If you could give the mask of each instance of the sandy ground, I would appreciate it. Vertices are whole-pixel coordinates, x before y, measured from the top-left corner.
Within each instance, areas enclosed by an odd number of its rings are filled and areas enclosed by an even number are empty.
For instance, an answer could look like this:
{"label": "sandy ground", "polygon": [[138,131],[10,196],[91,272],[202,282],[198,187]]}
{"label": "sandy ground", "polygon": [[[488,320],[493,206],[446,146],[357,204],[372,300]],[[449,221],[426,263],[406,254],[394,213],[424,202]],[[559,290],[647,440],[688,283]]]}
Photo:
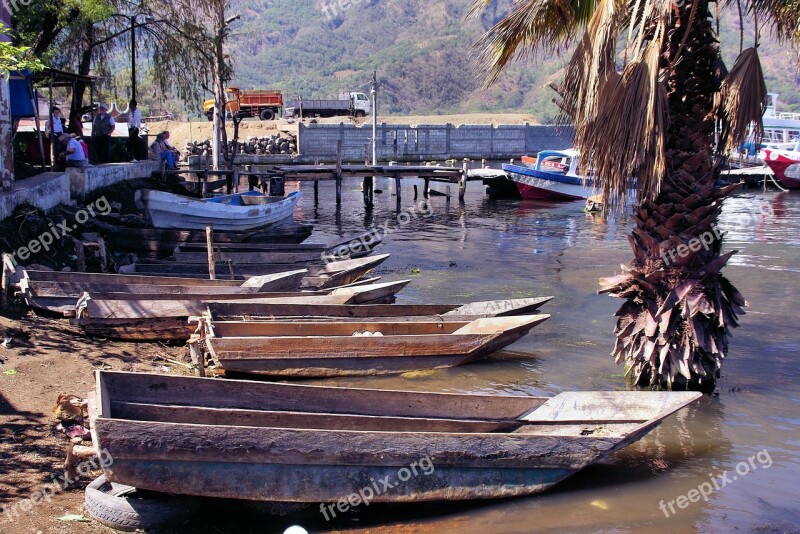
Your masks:
{"label": "sandy ground", "polygon": [[160,356],[180,361],[185,349],[157,344],[114,343],[84,337],[65,320],[40,318],[33,315],[19,316],[7,314],[0,317],[0,325],[5,333],[11,332],[12,339],[10,348],[0,347],[0,471],[0,533],[70,533],[113,532],[96,522],[64,521],[57,519],[69,514],[88,516],[83,506],[83,490],[100,472],[80,478],[49,500],[32,503],[28,500],[55,477],[62,476],[67,438],[56,430],[52,410],[60,392],[70,393],[83,397],[93,388],[93,370],[102,369],[173,373],[184,368],[162,361]]}
{"label": "sandy ground", "polygon": [[[520,113],[477,113],[473,114],[412,116],[379,116],[378,121],[388,124],[470,124],[537,124],[538,122],[533,115]],[[212,132],[212,122],[204,121],[184,122],[172,121],[147,123],[151,135],[166,130],[170,132],[170,140],[176,147],[181,148],[189,141],[210,139]],[[254,119],[246,119],[240,123],[239,139],[251,136],[258,137],[272,135],[281,131],[296,133],[297,121],[289,119],[279,119],[272,121],[262,121]],[[345,117],[313,119],[320,123],[333,124],[341,123],[371,124],[371,117],[356,119]],[[233,135],[233,126],[229,125],[227,129],[230,139]]]}

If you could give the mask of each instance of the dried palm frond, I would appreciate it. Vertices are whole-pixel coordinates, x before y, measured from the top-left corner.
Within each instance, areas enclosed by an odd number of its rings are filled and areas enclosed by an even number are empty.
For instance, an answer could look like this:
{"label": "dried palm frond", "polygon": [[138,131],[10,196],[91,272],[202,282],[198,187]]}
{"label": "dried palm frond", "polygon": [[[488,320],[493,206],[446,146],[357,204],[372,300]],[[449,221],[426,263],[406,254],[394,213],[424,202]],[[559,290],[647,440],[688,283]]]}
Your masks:
{"label": "dried palm frond", "polygon": [[[517,0],[513,5],[513,10],[508,16],[488,30],[476,46],[480,51],[480,63],[486,68],[487,74],[485,85],[489,85],[495,81],[507,63],[517,56],[532,54],[541,49],[556,51],[564,48],[572,42],[577,34],[591,19],[597,5],[594,0]],[[492,0],[474,0],[466,16],[475,16],[489,4]]]}
{"label": "dried palm frond", "polygon": [[560,116],[559,123],[574,122],[579,129],[583,123],[592,123],[597,116],[600,105],[600,92],[615,69],[616,45],[625,19],[628,15],[626,2],[618,0],[601,0],[583,37],[572,56],[559,92],[563,100],[563,109],[572,110],[572,116]]}
{"label": "dried palm frond", "polygon": [[664,36],[664,27],[660,25],[638,61],[629,64],[621,76],[609,76],[608,81],[598,93],[600,106],[596,119],[577,125],[575,144],[582,154],[582,165],[586,171],[591,167],[602,179],[603,198],[607,207],[614,207],[629,192],[637,181],[639,198],[655,198],[664,169],[664,139],[668,123],[668,111],[666,91],[659,81],[660,59]]}
{"label": "dried palm frond", "polygon": [[716,106],[721,125],[720,145],[725,153],[731,152],[751,135],[757,144],[763,136],[763,127],[762,116],[766,108],[768,96],[763,74],[758,54],[755,48],[748,48],[741,53],[733,67],[723,81],[720,91],[716,99]]}

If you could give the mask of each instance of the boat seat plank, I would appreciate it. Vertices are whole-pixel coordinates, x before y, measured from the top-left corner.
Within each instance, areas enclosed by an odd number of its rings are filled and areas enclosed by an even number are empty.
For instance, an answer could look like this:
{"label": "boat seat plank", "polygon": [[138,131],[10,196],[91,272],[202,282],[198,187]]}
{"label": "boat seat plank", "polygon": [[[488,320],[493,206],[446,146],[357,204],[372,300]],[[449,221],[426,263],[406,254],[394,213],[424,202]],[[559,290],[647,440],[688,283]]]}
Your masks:
{"label": "boat seat plank", "polygon": [[286,410],[306,412],[337,413],[392,416],[467,419],[516,419],[544,403],[547,398],[518,396],[419,392],[412,395],[405,391],[334,387],[241,380],[229,380],[119,372],[99,374],[110,398],[120,401],[231,409],[270,410]]}
{"label": "boat seat plank", "polygon": [[288,411],[234,409],[226,408],[209,408],[189,406],[168,406],[155,404],[122,402],[111,402],[111,413],[113,418],[118,419],[211,425],[246,426],[292,428],[306,428],[336,430],[345,430],[411,432],[436,432],[485,433],[509,431],[519,427],[521,423],[514,420],[495,421],[490,420],[377,416]]}

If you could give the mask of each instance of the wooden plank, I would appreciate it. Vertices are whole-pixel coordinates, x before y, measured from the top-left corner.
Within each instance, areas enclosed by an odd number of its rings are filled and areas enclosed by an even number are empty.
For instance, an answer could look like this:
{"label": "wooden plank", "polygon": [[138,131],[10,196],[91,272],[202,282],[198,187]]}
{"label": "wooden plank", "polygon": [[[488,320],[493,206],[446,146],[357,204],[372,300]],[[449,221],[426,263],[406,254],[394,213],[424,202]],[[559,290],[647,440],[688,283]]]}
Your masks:
{"label": "wooden plank", "polygon": [[679,392],[599,391],[584,391],[580,392],[564,392],[549,400],[539,408],[521,418],[525,422],[541,421],[567,421],[598,422],[613,421],[626,422],[647,421],[659,416],[665,417],[689,403],[701,397],[702,394],[694,392]]}
{"label": "wooden plank", "polygon": [[481,434],[418,432],[365,432],[329,430],[237,427],[133,421],[98,418],[96,422],[99,446],[108,450],[114,458],[122,460],[143,458],[150,461],[191,462],[259,463],[317,465],[405,466],[420,460],[420,450],[429,455],[437,467],[511,468],[536,466],[542,468],[582,468],[606,451],[612,450],[619,440],[614,438],[584,436],[535,436],[528,434],[485,433]]}
{"label": "wooden plank", "polygon": [[116,401],[182,405],[215,408],[233,408],[259,410],[285,410],[305,412],[462,419],[516,419],[544,403],[549,398],[502,395],[399,391],[395,390],[325,386],[240,380],[232,381],[206,378],[206,379],[149,373],[117,372],[103,371],[100,376],[111,398]]}
{"label": "wooden plank", "polygon": [[295,428],[305,428],[339,430],[414,432],[439,432],[484,433],[515,430],[521,423],[515,420],[486,420],[431,418],[355,415],[288,411],[207,408],[191,406],[181,406],[126,402],[111,402],[111,413],[113,418],[146,421],[156,421],[170,423],[189,423],[207,425]]}

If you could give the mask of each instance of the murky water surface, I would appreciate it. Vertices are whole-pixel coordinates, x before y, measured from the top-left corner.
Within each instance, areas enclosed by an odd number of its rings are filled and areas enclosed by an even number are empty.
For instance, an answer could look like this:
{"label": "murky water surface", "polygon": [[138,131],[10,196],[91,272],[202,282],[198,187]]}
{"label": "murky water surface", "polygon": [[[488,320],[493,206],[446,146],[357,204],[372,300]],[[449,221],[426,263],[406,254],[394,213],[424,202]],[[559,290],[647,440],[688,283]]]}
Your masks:
{"label": "murky water surface", "polygon": [[[314,529],[390,532],[524,533],[531,532],[796,532],[800,527],[800,330],[800,193],[745,191],[726,201],[720,225],[727,233],[726,248],[740,250],[724,271],[750,303],[734,336],[717,395],[708,397],[675,415],[641,441],[567,480],[550,492],[532,497],[496,502],[364,507],[337,522],[308,525]],[[581,202],[551,205],[509,200],[489,200],[478,183],[470,183],[465,204],[457,201],[457,186],[451,186],[452,198],[430,197],[431,216],[425,217],[414,199],[413,181],[405,180],[399,208],[410,217],[399,216],[393,180],[377,179],[374,208],[366,211],[356,182],[346,183],[341,211],[335,212],[333,184],[321,183],[319,205],[314,207],[313,186],[305,184],[297,218],[316,225],[314,240],[357,232],[387,222],[392,230],[379,250],[393,255],[378,271],[386,280],[411,278],[414,282],[400,294],[399,302],[456,302],[545,295],[557,297],[542,310],[553,316],[529,335],[487,361],[414,378],[384,377],[342,379],[326,383],[419,390],[521,394],[553,394],[566,390],[624,390],[623,370],[608,356],[613,344],[614,313],[622,301],[595,294],[600,277],[620,273],[619,264],[630,260],[625,216],[610,221],[583,213]],[[670,512],[668,503],[713,479],[718,485],[707,498]],[[721,488],[725,470],[730,481]],[[432,188],[445,191],[446,185],[436,184]]]}

